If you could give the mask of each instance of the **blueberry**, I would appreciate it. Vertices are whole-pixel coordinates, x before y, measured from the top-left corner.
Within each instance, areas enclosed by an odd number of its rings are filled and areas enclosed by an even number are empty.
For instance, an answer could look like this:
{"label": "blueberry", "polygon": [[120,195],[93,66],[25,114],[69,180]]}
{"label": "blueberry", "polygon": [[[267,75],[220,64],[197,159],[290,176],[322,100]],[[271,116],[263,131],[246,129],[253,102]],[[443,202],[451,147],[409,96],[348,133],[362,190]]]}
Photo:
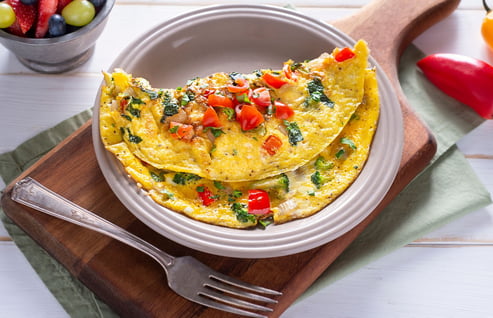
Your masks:
{"label": "blueberry", "polygon": [[33,5],[37,4],[38,0],[20,0],[21,2],[22,3],[26,5]]}
{"label": "blueberry", "polygon": [[50,18],[49,21],[48,30],[49,36],[54,37],[60,36],[65,34],[66,32],[66,24],[65,20],[61,15],[57,14],[53,14]]}
{"label": "blueberry", "polygon": [[98,9],[102,7],[105,4],[106,0],[89,0],[94,6],[94,7]]}

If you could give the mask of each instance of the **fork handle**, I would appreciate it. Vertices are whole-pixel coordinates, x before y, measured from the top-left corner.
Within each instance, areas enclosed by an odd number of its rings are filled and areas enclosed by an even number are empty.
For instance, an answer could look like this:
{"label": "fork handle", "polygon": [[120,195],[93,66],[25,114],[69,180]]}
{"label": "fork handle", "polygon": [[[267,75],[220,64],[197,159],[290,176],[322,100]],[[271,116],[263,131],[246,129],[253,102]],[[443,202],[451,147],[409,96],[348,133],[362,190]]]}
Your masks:
{"label": "fork handle", "polygon": [[12,200],[25,205],[39,211],[83,227],[93,230],[111,237],[137,249],[147,254],[160,263],[166,262],[162,265],[169,266],[174,263],[174,257],[162,251],[154,246],[131,233],[99,216],[79,206],[58,194],[48,189],[30,177],[18,181],[13,188],[11,196]]}

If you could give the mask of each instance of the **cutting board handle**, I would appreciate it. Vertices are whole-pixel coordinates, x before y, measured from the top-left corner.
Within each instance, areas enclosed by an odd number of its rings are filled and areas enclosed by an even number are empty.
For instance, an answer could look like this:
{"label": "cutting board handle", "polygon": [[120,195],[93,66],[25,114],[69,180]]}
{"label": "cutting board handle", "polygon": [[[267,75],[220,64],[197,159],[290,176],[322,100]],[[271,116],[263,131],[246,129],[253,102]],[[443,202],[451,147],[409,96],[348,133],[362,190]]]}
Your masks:
{"label": "cutting board handle", "polygon": [[414,162],[411,157],[416,155],[422,156],[424,152],[428,156],[423,161],[430,161],[436,151],[436,143],[433,135],[428,131],[428,136],[413,134],[414,131],[422,131],[416,128],[424,125],[411,110],[400,86],[397,70],[398,61],[405,48],[420,34],[432,25],[451,14],[459,4],[460,0],[375,0],[359,10],[354,14],[330,23],[356,40],[363,39],[368,42],[372,55],[377,61],[381,69],[386,73],[394,88],[404,113],[407,119],[404,123],[405,143],[412,143],[421,150],[416,153],[403,153],[400,170],[406,170],[405,162]]}
{"label": "cutting board handle", "polygon": [[382,67],[387,64],[395,69],[399,58],[404,49],[420,34],[432,25],[451,14],[459,4],[460,0],[374,0],[353,15],[334,21],[331,24],[342,31],[349,35],[354,39],[365,39],[369,44],[371,48],[375,48],[372,53]]}

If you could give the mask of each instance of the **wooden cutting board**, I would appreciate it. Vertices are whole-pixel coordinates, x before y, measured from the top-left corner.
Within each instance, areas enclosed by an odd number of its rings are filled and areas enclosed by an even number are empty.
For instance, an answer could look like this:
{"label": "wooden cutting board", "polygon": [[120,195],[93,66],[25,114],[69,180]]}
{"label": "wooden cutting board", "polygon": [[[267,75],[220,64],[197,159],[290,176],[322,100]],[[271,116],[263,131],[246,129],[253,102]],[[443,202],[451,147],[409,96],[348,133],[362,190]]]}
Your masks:
{"label": "wooden cutting board", "polygon": [[335,26],[356,39],[363,38],[367,40],[374,56],[391,80],[399,97],[403,112],[405,127],[405,145],[399,172],[393,185],[385,198],[369,217],[349,232],[326,245],[298,254],[282,257],[262,259],[239,259],[215,256],[181,246],[155,233],[134,217],[117,199],[109,187],[99,169],[93,148],[90,121],[55,148],[6,188],[1,202],[6,214],[63,265],[118,313],[125,317],[231,317],[231,315],[197,305],[178,296],[167,287],[165,274],[158,264],[142,253],[104,236],[35,211],[11,201],[10,196],[13,184],[19,179],[30,176],[63,196],[111,221],[176,256],[191,255],[219,271],[255,284],[263,285],[284,292],[270,317],[277,317],[301,295],[313,282],[343,251],[396,195],[427,165],[435,152],[436,146],[433,138],[427,129],[408,106],[397,79],[396,66],[400,54],[410,41],[429,26],[450,14],[458,4],[459,0],[418,0],[412,1],[378,0],[361,9],[356,15],[333,22]]}

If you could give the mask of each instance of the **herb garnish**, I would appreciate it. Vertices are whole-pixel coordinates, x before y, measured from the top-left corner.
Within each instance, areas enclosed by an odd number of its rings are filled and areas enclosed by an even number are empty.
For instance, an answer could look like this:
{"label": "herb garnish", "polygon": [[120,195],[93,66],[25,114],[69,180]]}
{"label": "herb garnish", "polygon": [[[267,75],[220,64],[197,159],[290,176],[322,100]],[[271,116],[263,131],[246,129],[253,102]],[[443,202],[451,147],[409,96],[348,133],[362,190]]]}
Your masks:
{"label": "herb garnish", "polygon": [[239,95],[237,94],[236,98],[238,102],[242,103],[246,103],[251,104],[251,101],[246,93],[242,93],[244,94],[239,94]]}
{"label": "herb garnish", "polygon": [[235,214],[238,221],[245,223],[250,222],[255,222],[256,220],[255,216],[251,214],[250,215],[246,209],[246,204],[236,202],[231,205],[231,208]]}
{"label": "herb garnish", "polygon": [[336,158],[339,159],[344,156],[345,152],[345,150],[341,148],[335,155]]}
{"label": "herb garnish", "polygon": [[316,170],[320,170],[325,171],[330,169],[334,167],[334,163],[332,162],[328,162],[324,157],[320,156],[316,159],[314,166],[315,165]]}
{"label": "herb garnish", "polygon": [[308,106],[317,105],[315,104],[321,103],[331,108],[333,108],[335,104],[330,98],[325,95],[324,90],[323,84],[319,78],[314,78],[312,81],[308,82],[307,87],[309,93],[309,97],[305,100],[305,105]]}
{"label": "herb garnish", "polygon": [[188,183],[189,182],[195,181],[201,179],[201,177],[197,175],[191,173],[179,172],[175,174],[173,178],[173,182],[177,184],[184,185]]}
{"label": "herb garnish", "polygon": [[343,145],[344,144],[348,145],[351,149],[355,150],[357,148],[354,142],[350,139],[346,137],[342,137],[340,141]]}
{"label": "herb garnish", "polygon": [[229,202],[233,202],[237,199],[241,197],[243,195],[241,191],[237,190],[234,190],[233,192],[229,194],[228,199]]}
{"label": "herb garnish", "polygon": [[321,189],[319,188],[327,181],[325,177],[317,170],[316,172],[311,175],[311,179],[312,183],[316,186],[317,189]]}
{"label": "herb garnish", "polygon": [[273,221],[271,217],[265,219],[261,219],[258,221],[261,226],[263,226],[260,228],[264,229],[268,226],[273,223]]}
{"label": "herb garnish", "polygon": [[144,92],[147,93],[149,97],[151,100],[156,99],[159,97],[159,93],[153,90],[142,87],[139,88]]}
{"label": "herb garnish", "polygon": [[220,190],[225,189],[225,186],[220,182],[216,180],[214,180],[213,183],[216,188]]}
{"label": "herb garnish", "polygon": [[179,125],[178,125],[171,127],[169,130],[170,133],[173,134],[177,133],[179,128]]}
{"label": "herb garnish", "polygon": [[222,134],[225,134],[223,130],[221,128],[215,127],[206,127],[204,130],[205,132],[209,130],[210,130],[213,136],[217,138],[218,137]]}
{"label": "herb garnish", "polygon": [[164,121],[167,116],[172,116],[178,113],[180,107],[176,101],[170,94],[169,92],[165,92],[162,104],[164,105],[163,113],[163,117],[161,118],[161,122],[165,122]]}
{"label": "herb garnish", "polygon": [[205,191],[205,187],[203,186],[197,186],[196,189],[196,191],[201,193]]}
{"label": "herb garnish", "polygon": [[286,193],[289,192],[290,181],[289,180],[288,176],[284,173],[282,173],[279,177],[278,182],[281,187]]}
{"label": "herb garnish", "polygon": [[[133,135],[128,127],[126,129],[128,136],[128,138],[129,142],[138,144],[138,143],[142,142],[142,138],[136,135]],[[124,131],[122,127],[121,130],[122,134],[124,134]]]}
{"label": "herb garnish", "polygon": [[130,116],[125,114],[121,114],[121,116],[129,121],[132,121],[132,117],[130,117]]}
{"label": "herb garnish", "polygon": [[284,120],[284,124],[286,127],[288,134],[289,143],[294,146],[296,144],[304,139],[297,123],[295,122],[290,122],[286,120]]}
{"label": "herb garnish", "polygon": [[234,109],[226,107],[221,107],[223,112],[227,117],[230,121],[235,119],[236,115]]}
{"label": "herb garnish", "polygon": [[134,107],[134,105],[138,105],[143,104],[145,103],[140,99],[132,97],[131,97],[129,102],[126,108],[126,112],[127,111],[133,116],[137,118],[140,118],[140,114],[141,112],[139,108]]}
{"label": "herb garnish", "polygon": [[155,181],[158,182],[164,182],[165,178],[164,177],[164,173],[156,173],[152,171],[150,171],[151,178]]}
{"label": "herb garnish", "polygon": [[195,94],[191,91],[187,90],[183,95],[180,102],[181,106],[186,106],[189,102],[194,100],[195,96]]}

